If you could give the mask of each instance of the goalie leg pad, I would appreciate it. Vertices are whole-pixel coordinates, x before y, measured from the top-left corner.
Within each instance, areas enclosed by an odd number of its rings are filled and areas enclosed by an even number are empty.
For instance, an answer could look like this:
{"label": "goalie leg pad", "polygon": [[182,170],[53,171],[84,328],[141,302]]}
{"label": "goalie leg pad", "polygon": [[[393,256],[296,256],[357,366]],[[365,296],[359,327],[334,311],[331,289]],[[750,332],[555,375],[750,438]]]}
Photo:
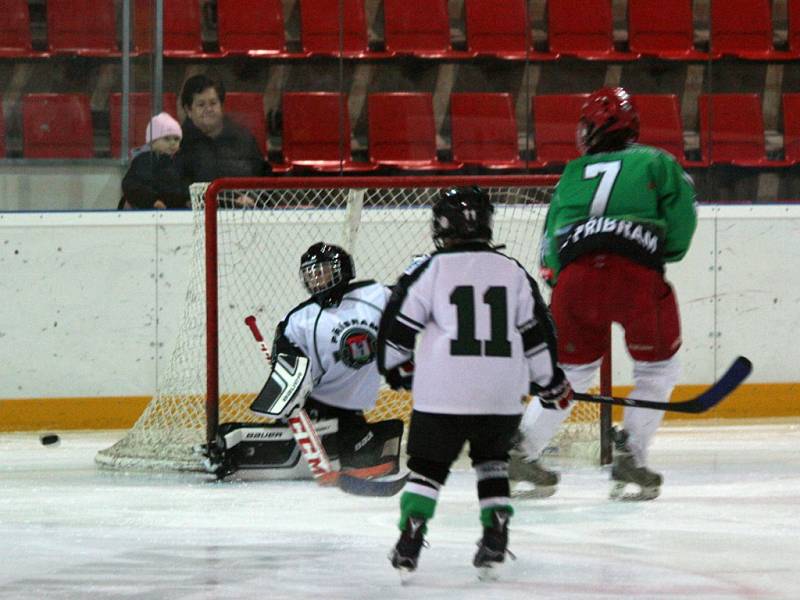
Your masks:
{"label": "goalie leg pad", "polygon": [[[290,429],[284,424],[257,424],[228,423],[220,425],[220,436],[224,443],[225,461],[235,469],[272,469],[293,470],[302,460],[300,450]],[[323,435],[335,434],[335,422],[323,421],[317,425],[318,434]]]}
{"label": "goalie leg pad", "polygon": [[400,447],[403,431],[403,420],[395,419],[368,424],[359,431],[359,436],[352,445],[352,453],[348,458],[348,466],[355,468],[360,468],[389,463],[393,463],[391,469],[388,473],[396,473],[399,469],[399,461]]}

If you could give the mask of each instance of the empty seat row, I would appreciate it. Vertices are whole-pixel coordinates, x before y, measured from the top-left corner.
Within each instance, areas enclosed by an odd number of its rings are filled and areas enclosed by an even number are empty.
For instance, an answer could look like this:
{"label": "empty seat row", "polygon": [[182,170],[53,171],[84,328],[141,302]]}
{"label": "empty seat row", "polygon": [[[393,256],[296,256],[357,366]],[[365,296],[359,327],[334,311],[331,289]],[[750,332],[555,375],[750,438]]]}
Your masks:
{"label": "empty seat row", "polygon": [[[287,52],[282,0],[216,0],[219,53],[204,53],[200,6],[198,0],[163,0],[164,55],[175,57],[209,57],[234,55],[279,56],[343,55],[352,58],[409,55],[439,58],[466,58],[485,55],[511,59],[553,60],[561,56],[606,60],[634,60],[642,56],[656,56],[667,59],[702,60],[730,55],[749,59],[780,60],[800,57],[800,0],[788,0],[788,42],[786,51],[774,47],[771,0],[730,0],[710,2],[710,52],[699,51],[695,46],[693,0],[629,0],[627,5],[628,25],[628,47],[624,52],[615,49],[612,0],[547,0],[546,22],[547,48],[541,51],[534,51],[527,0],[465,0],[466,51],[453,49],[447,0],[383,0],[385,49],[375,51],[369,47],[364,0],[299,0],[302,53]],[[106,55],[119,53],[114,0],[47,0],[47,35],[49,52]],[[0,57],[33,55],[27,0],[0,0]],[[153,0],[134,0],[133,52],[149,52],[152,48]]]}
{"label": "empty seat row", "polygon": [[[517,125],[512,95],[503,93],[453,93],[450,97],[451,160],[438,159],[435,118],[431,93],[377,93],[368,95],[368,162],[354,161],[351,149],[351,131],[346,95],[329,92],[295,92],[282,95],[282,161],[273,165],[278,173],[304,168],[320,171],[369,171],[384,166],[410,170],[454,170],[472,166],[494,169],[546,168],[560,165],[578,156],[575,141],[576,122],[587,94],[541,95],[532,97],[533,152],[520,152],[520,132]],[[670,151],[686,168],[725,164],[746,167],[783,167],[800,163],[800,93],[784,93],[782,100],[784,130],[783,159],[767,157],[760,95],[754,94],[707,94],[699,98],[700,152],[695,161],[686,158],[678,97],[670,94],[634,95],[641,119],[640,142]],[[94,158],[92,122],[88,96],[81,94],[30,94],[22,98],[24,158]],[[252,130],[266,156],[267,126],[261,93],[230,92],[226,97],[225,113]],[[132,146],[141,145],[151,110],[149,93],[130,94],[129,140]],[[113,156],[120,156],[121,94],[112,94],[110,101],[111,144]],[[164,94],[163,105],[168,112],[175,114],[176,95]],[[5,156],[5,135],[0,136],[0,155]],[[0,111],[0,134],[5,129]]]}
{"label": "empty seat row", "polygon": [[[342,159],[346,169],[386,166],[415,170],[424,169],[446,170],[472,166],[494,169],[544,168],[562,165],[579,155],[574,140],[581,107],[589,94],[544,95],[534,96],[531,102],[535,159],[526,161],[521,158],[518,129],[511,95],[503,93],[453,93],[450,97],[451,143],[452,161],[440,161],[437,156],[435,120],[432,95],[425,93],[371,93],[367,99],[369,165],[353,163],[349,144],[341,145],[341,131],[350,132],[348,114],[340,108],[346,105],[346,98],[338,93],[286,93],[283,98],[283,153],[286,167],[309,166],[318,170],[338,170]],[[695,160],[687,160],[678,97],[672,94],[634,95],[641,121],[640,142],[661,148],[671,153],[686,167],[705,167],[719,163],[745,167],[784,167],[800,163],[800,93],[783,94],[784,132],[784,160],[770,159],[767,155],[760,95],[754,94],[724,94],[704,95],[699,98],[700,130],[700,157]]]}

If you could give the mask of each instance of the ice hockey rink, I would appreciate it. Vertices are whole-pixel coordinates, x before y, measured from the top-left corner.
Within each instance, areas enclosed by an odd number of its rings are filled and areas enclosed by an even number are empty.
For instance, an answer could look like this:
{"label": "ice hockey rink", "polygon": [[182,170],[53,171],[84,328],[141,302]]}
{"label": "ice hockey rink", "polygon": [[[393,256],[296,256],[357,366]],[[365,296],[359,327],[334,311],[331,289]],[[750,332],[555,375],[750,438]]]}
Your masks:
{"label": "ice hockey rink", "polygon": [[196,476],[127,474],[98,471],[93,462],[95,452],[120,437],[122,432],[64,432],[59,447],[43,447],[33,432],[0,435],[2,493],[0,499],[0,598],[275,599],[511,599],[654,598],[751,599],[800,597],[800,424],[783,422],[756,426],[665,426],[656,434],[651,463],[665,474],[662,496],[652,503],[607,501],[608,471],[599,468],[564,465],[561,489],[551,499],[516,501],[509,547],[515,554],[496,583],[478,582],[471,560],[480,531],[473,473],[464,468],[455,471],[445,488],[415,578],[404,586],[385,558],[397,535],[398,498],[363,498],[317,487],[313,482],[245,481],[210,483]]}

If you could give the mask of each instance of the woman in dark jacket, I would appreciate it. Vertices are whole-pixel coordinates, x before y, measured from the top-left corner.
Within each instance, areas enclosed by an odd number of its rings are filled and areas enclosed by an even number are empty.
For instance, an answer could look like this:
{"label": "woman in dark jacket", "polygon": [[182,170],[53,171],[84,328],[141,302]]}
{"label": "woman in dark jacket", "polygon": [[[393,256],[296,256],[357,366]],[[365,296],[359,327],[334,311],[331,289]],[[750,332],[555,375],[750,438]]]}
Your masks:
{"label": "woman in dark jacket", "polygon": [[183,137],[178,155],[178,166],[185,183],[208,182],[221,177],[255,177],[268,175],[270,170],[254,136],[246,129],[224,116],[223,109],[225,94],[223,85],[203,75],[196,75],[186,80],[181,93],[181,103],[187,116],[183,124]]}

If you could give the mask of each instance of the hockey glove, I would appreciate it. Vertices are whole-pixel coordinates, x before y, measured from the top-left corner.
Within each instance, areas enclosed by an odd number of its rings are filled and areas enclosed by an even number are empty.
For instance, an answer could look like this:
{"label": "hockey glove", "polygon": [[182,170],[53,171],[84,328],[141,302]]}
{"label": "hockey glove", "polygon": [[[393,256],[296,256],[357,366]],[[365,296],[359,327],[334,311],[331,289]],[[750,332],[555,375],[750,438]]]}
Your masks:
{"label": "hockey glove", "polygon": [[548,387],[540,388],[534,392],[539,397],[541,405],[546,409],[557,410],[566,410],[572,405],[573,391],[569,382],[560,368],[557,368],[557,371]]}
{"label": "hockey glove", "polygon": [[539,270],[539,274],[543,281],[547,284],[549,288],[553,288],[555,284],[555,274],[553,269],[545,266],[541,266]]}
{"label": "hockey glove", "polygon": [[385,372],[385,379],[392,390],[411,390],[413,382],[414,364],[412,360],[410,360],[394,368]]}

